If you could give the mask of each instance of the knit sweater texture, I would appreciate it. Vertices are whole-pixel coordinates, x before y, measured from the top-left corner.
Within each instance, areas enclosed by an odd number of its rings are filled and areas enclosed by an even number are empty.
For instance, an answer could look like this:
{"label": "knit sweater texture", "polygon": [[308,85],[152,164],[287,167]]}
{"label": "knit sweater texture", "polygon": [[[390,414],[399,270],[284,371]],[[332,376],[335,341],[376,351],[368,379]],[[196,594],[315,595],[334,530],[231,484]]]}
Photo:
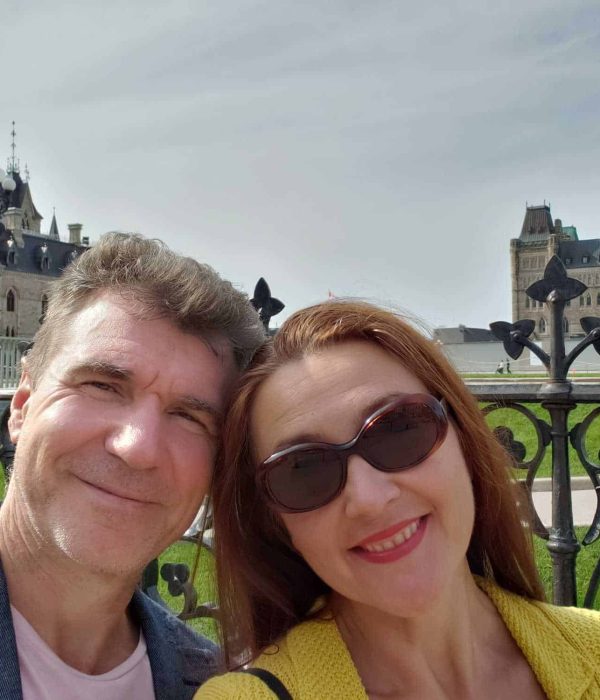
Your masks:
{"label": "knit sweater texture", "polygon": [[[600,612],[577,608],[565,608],[529,600],[505,591],[489,581],[478,579],[478,584],[494,604],[509,631],[525,657],[549,700],[600,700]],[[294,700],[369,700],[335,620],[308,620],[294,627],[276,647],[259,656],[253,665],[271,671],[284,683]],[[273,700],[274,695],[260,679],[246,673],[228,673],[207,681],[196,694],[195,700]]]}

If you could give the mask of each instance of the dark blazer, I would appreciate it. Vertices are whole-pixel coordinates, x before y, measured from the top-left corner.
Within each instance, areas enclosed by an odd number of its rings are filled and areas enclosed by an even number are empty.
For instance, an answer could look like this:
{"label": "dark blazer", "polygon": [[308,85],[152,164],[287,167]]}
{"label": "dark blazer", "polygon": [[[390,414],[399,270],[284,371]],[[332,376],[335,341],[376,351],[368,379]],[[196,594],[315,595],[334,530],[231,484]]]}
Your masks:
{"label": "dark blazer", "polygon": [[[190,700],[199,685],[216,672],[219,655],[217,647],[210,641],[197,635],[169,612],[138,590],[134,594],[131,604],[133,615],[139,622],[145,638],[153,679],[156,700]],[[0,562],[0,700],[23,700],[15,636],[5,576]]]}

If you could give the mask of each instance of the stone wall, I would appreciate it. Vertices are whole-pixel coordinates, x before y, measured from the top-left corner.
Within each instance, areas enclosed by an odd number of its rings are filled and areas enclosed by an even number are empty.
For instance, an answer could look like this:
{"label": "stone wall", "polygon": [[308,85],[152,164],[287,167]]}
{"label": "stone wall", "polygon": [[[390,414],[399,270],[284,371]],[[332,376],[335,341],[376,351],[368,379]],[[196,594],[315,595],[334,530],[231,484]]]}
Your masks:
{"label": "stone wall", "polygon": [[[7,326],[9,330],[9,335],[14,328],[14,335],[20,337],[33,337],[40,325],[39,321],[42,314],[42,296],[47,293],[51,280],[43,275],[36,275],[29,273],[22,273],[0,268],[0,335],[5,335]],[[11,288],[15,294],[15,312],[7,312],[7,294]]]}

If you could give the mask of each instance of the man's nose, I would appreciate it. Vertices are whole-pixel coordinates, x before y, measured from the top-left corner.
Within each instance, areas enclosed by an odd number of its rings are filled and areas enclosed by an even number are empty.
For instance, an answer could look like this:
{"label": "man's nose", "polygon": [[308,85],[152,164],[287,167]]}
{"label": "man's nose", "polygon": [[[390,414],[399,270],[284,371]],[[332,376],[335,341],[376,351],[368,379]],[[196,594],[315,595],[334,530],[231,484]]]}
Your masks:
{"label": "man's nose", "polygon": [[347,479],[343,494],[346,516],[351,517],[360,517],[376,515],[384,510],[390,501],[394,500],[400,493],[398,485],[394,482],[393,475],[376,469],[369,464],[365,459],[358,455],[349,456]]}
{"label": "man's nose", "polygon": [[121,420],[114,424],[106,439],[106,448],[108,452],[118,457],[129,466],[136,469],[149,469],[157,467],[165,455],[161,454],[162,414],[161,406],[155,397],[146,397],[127,405],[121,416]]}

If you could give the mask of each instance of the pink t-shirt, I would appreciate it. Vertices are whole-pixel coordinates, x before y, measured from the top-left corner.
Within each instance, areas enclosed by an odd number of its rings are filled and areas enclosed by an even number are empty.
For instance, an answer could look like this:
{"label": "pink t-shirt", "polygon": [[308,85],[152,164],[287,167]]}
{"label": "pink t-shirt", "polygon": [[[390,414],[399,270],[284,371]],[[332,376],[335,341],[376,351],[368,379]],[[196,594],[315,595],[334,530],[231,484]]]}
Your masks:
{"label": "pink t-shirt", "polygon": [[144,638],[141,632],[138,646],[129,658],[109,672],[99,675],[87,675],[65,664],[40,637],[29,623],[15,608],[11,606],[17,646],[24,700],[116,700],[155,700],[151,670]]}

